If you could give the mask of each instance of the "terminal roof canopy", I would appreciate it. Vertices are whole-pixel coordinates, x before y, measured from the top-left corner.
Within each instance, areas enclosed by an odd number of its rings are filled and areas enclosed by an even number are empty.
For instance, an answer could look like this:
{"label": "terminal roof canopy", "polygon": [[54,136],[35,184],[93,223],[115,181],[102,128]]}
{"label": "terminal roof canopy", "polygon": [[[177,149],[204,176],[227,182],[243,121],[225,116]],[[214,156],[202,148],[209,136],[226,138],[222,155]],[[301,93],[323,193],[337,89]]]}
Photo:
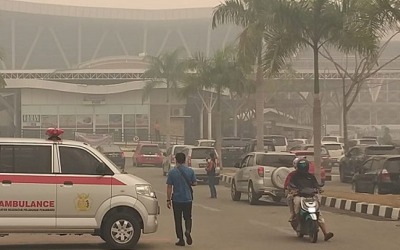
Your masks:
{"label": "terminal roof canopy", "polygon": [[34,3],[43,4],[48,4],[70,6],[86,7],[107,8],[134,9],[154,10],[167,9],[174,9],[197,8],[211,8],[216,6],[220,4],[221,0],[111,0],[57,0],[14,0],[14,1]]}

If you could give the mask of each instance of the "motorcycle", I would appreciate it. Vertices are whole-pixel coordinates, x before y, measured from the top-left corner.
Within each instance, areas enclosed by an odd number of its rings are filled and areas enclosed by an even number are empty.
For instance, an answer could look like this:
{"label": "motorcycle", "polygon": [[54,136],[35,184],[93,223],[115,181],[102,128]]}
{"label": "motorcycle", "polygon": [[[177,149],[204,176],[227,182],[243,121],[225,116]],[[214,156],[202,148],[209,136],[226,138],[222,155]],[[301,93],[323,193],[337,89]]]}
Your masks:
{"label": "motorcycle", "polygon": [[311,243],[316,243],[318,239],[319,225],[318,221],[319,217],[320,204],[317,196],[318,192],[314,189],[307,188],[299,191],[298,194],[300,198],[300,212],[297,214],[295,219],[290,222],[292,227],[296,232],[298,237],[302,238],[306,235],[308,235]]}

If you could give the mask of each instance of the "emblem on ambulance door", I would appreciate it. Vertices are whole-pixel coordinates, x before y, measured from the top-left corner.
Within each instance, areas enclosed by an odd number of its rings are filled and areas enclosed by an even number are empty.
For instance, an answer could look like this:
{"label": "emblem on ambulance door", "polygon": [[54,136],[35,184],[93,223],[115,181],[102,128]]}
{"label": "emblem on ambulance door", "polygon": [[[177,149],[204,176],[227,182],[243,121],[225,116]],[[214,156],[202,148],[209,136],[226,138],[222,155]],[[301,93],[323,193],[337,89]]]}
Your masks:
{"label": "emblem on ambulance door", "polygon": [[83,194],[78,194],[77,198],[75,200],[75,205],[77,210],[80,211],[86,211],[90,210],[92,201],[91,200],[89,197],[89,194],[81,193]]}

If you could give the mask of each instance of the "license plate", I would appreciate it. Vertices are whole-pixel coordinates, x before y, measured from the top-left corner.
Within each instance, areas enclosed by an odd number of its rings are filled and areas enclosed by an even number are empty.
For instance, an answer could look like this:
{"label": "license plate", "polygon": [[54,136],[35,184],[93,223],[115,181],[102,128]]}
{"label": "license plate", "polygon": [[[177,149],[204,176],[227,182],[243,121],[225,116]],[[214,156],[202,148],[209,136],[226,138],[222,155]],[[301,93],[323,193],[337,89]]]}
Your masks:
{"label": "license plate", "polygon": [[207,164],[199,164],[200,169],[201,168],[203,168],[207,167]]}
{"label": "license plate", "polygon": [[314,207],[310,207],[312,208],[308,208],[308,212],[313,213],[317,212],[316,211],[316,208]]}

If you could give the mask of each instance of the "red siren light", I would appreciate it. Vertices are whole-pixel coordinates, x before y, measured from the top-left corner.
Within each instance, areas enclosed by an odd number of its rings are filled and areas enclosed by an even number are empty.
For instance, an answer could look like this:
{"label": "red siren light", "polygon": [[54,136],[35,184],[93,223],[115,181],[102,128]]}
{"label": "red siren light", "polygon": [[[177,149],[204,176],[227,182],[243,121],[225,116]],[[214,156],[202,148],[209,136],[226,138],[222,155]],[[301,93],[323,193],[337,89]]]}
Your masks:
{"label": "red siren light", "polygon": [[52,140],[57,141],[61,140],[60,135],[64,133],[64,130],[63,129],[55,128],[48,128],[46,132],[46,136],[47,135],[49,136],[48,140]]}

